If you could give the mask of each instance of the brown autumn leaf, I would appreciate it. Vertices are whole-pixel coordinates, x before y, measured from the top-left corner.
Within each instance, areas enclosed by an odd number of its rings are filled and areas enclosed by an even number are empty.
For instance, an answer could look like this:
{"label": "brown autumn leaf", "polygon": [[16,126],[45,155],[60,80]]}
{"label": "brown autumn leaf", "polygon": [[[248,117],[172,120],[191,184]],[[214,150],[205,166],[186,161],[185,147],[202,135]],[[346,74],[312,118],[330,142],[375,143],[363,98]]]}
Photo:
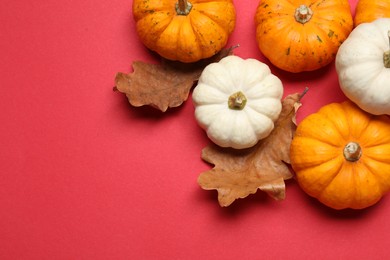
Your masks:
{"label": "brown autumn leaf", "polygon": [[292,178],[292,174],[286,164],[290,164],[289,150],[294,132],[296,128],[295,116],[297,111],[301,104],[300,99],[306,93],[307,89],[301,94],[293,94],[286,97],[282,103],[282,110],[278,119],[275,123],[275,128],[268,137],[260,141],[254,147],[242,150],[237,150],[229,148],[224,148],[214,145],[208,146],[202,150],[202,159],[214,165],[214,168],[201,174],[198,179],[199,185],[206,190],[217,190],[219,205],[225,207],[231,205],[237,198],[244,198],[251,194],[256,193],[258,188],[277,200],[281,200],[285,198],[285,180]]}
{"label": "brown autumn leaf", "polygon": [[126,94],[130,104],[136,107],[147,105],[151,106],[165,112],[168,108],[180,106],[188,97],[190,91],[194,84],[199,78],[204,68],[209,64],[213,62],[217,62],[224,57],[232,54],[233,50],[236,46],[230,48],[224,49],[212,57],[195,63],[185,63],[163,60],[158,64],[147,63],[140,61],[136,61],[132,62],[133,72],[128,74],[120,72],[116,74],[114,90]]}

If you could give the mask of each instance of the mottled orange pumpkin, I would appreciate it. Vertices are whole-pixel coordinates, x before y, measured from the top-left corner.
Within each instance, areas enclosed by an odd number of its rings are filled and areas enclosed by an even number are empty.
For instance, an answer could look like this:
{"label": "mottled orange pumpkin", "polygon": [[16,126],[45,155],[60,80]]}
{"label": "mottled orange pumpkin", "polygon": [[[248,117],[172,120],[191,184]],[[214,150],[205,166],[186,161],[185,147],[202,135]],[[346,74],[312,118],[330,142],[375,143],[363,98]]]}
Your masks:
{"label": "mottled orange pumpkin", "polygon": [[232,33],[235,26],[235,10],[232,0],[133,0],[133,14],[136,24],[136,29],[140,39],[146,47],[156,52],[163,57],[170,60],[177,60],[183,62],[193,62],[210,57],[217,53],[226,45],[229,35]]}
{"label": "mottled orange pumpkin", "polygon": [[340,45],[347,37],[353,28],[353,21],[348,0],[261,0],[257,8],[255,19],[256,25],[256,37],[260,51],[277,67],[290,72],[312,71],[321,68],[333,61]]}
{"label": "mottled orange pumpkin", "polygon": [[355,26],[359,25],[359,24],[367,22],[371,22],[379,18],[390,18],[390,1],[388,0],[359,0],[356,7],[354,21]]}
{"label": "mottled orange pumpkin", "polygon": [[326,105],[317,112],[306,117],[298,126],[291,145],[290,154],[292,167],[296,174],[297,181],[302,189],[311,196],[316,198],[327,206],[336,209],[352,208],[357,209],[365,208],[378,202],[382,196],[390,190],[390,119],[386,116],[375,116],[363,111],[350,101],[340,103],[334,103]]}

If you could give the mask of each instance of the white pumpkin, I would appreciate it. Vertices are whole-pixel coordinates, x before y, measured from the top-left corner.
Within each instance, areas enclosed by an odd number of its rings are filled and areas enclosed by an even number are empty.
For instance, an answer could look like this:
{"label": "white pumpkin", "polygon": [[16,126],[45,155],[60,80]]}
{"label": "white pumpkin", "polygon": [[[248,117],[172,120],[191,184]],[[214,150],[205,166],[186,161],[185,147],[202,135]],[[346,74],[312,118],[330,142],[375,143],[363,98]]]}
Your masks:
{"label": "white pumpkin", "polygon": [[372,114],[378,115],[383,114],[390,114],[390,51],[389,40],[390,18],[381,18],[369,23],[363,23],[359,25],[353,30],[349,36],[341,45],[336,56],[336,69],[339,79],[340,87],[346,96],[364,110]]}
{"label": "white pumpkin", "polygon": [[281,80],[272,74],[268,66],[260,61],[253,59],[245,59],[235,56],[229,56],[224,58],[217,63],[213,63],[207,66],[203,71],[197,85],[194,89],[192,97],[195,107],[195,117],[199,125],[206,130],[208,137],[216,144],[222,147],[231,147],[237,149],[242,149],[252,147],[260,140],[268,136],[274,128],[274,123],[280,114],[282,106],[281,101],[283,93],[283,86]]}

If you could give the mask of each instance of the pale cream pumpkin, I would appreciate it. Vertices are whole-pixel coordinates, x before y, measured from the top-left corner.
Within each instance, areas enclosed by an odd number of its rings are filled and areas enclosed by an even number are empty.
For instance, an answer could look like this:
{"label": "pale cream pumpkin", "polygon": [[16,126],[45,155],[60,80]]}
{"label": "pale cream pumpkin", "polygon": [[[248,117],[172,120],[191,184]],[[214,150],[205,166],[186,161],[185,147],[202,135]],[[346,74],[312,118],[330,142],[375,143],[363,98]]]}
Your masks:
{"label": "pale cream pumpkin", "polygon": [[340,47],[336,57],[336,68],[339,80],[340,86],[345,95],[363,109],[368,112],[374,114],[390,114],[390,48],[389,44],[390,30],[390,18],[381,18],[369,23],[363,23],[356,27]]}
{"label": "pale cream pumpkin", "polygon": [[253,146],[260,140],[268,136],[274,128],[274,122],[278,117],[282,109],[281,100],[283,93],[283,86],[281,80],[272,73],[267,65],[255,59],[242,59],[236,56],[227,56],[217,63],[213,63],[207,66],[202,73],[197,85],[194,89],[192,97],[195,107],[195,117],[200,126],[206,130],[208,136],[213,142],[222,147],[230,147],[238,149],[247,148]]}

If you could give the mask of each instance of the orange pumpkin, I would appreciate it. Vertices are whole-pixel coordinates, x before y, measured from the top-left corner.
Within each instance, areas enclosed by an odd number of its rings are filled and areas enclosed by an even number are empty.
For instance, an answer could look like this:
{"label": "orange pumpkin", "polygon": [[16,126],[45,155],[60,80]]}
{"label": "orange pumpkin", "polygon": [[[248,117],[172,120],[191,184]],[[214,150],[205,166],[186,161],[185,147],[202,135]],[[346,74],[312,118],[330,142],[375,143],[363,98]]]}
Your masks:
{"label": "orange pumpkin", "polygon": [[136,29],[140,39],[146,47],[156,52],[163,57],[170,60],[177,60],[183,62],[193,62],[210,57],[217,53],[226,45],[229,35],[232,33],[235,26],[235,9],[231,0],[219,0],[217,1],[209,0],[133,0],[133,14],[136,24]]}
{"label": "orange pumpkin", "polygon": [[306,193],[332,208],[337,209],[351,208],[356,209],[362,209],[377,203],[384,194],[390,190],[390,119],[386,116],[375,116],[363,111],[350,101],[342,103],[334,103],[324,106],[317,112],[306,117],[298,126],[291,145],[290,154],[292,167],[295,172],[298,183]]}
{"label": "orange pumpkin", "polygon": [[262,0],[257,8],[255,19],[256,25],[256,37],[260,51],[277,67],[290,72],[312,71],[321,68],[333,61],[340,45],[347,37],[353,28],[353,21],[348,0]]}
{"label": "orange pumpkin", "polygon": [[359,25],[359,24],[367,22],[371,22],[379,18],[383,18],[390,17],[390,1],[388,0],[359,0],[356,7],[355,12],[354,22],[355,26]]}

